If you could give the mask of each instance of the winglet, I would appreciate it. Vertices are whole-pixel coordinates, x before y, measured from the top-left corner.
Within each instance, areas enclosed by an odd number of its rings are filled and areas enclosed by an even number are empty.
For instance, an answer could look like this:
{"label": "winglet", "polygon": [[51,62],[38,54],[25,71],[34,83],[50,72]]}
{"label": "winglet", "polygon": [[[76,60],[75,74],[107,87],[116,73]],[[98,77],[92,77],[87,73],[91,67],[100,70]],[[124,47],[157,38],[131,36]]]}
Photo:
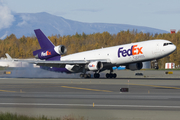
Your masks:
{"label": "winglet", "polygon": [[6,56],[8,60],[12,60],[12,57],[7,53],[5,53]]}

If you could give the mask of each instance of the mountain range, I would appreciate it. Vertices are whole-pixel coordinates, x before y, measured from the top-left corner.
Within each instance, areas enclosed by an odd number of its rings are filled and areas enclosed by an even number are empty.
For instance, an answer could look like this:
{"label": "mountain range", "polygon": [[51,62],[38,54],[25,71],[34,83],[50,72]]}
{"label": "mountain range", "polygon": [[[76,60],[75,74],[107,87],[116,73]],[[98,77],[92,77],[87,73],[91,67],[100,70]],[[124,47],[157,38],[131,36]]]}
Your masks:
{"label": "mountain range", "polygon": [[65,35],[73,35],[77,33],[82,34],[80,33],[90,34],[99,32],[101,33],[105,31],[107,31],[111,34],[116,34],[119,32],[124,30],[124,31],[128,30],[132,31],[133,30],[137,30],[137,32],[149,33],[153,34],[158,33],[168,33],[168,31],[148,27],[131,25],[124,24],[120,24],[100,23],[87,23],[75,21],[63,18],[63,17],[52,15],[48,13],[44,12],[40,12],[42,13],[18,13],[14,14],[14,20],[12,23],[12,25],[7,28],[0,29],[0,38],[3,39],[8,35],[15,34],[17,38],[19,38],[23,36],[30,36],[34,35],[34,29],[40,29],[48,36],[59,34],[62,36]]}

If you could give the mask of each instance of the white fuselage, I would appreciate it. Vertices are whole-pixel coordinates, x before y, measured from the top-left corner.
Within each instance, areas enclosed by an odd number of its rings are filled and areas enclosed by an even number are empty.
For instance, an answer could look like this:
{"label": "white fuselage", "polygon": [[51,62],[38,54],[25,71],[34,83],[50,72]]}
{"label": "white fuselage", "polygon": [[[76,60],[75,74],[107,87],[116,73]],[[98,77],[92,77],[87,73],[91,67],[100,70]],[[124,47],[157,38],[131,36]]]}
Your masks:
{"label": "white fuselage", "polygon": [[[174,51],[176,50],[176,46],[167,40],[161,40],[157,39],[159,40],[151,40],[140,42],[127,44],[110,47],[99,49],[82,52],[77,53],[68,55],[61,58],[61,61],[66,60],[90,60],[105,59],[109,61],[110,63],[115,65],[128,64],[141,61],[147,61],[149,60],[161,58],[170,54]],[[166,45],[164,44],[166,43],[168,44]],[[172,44],[169,44],[167,43],[171,43]]]}

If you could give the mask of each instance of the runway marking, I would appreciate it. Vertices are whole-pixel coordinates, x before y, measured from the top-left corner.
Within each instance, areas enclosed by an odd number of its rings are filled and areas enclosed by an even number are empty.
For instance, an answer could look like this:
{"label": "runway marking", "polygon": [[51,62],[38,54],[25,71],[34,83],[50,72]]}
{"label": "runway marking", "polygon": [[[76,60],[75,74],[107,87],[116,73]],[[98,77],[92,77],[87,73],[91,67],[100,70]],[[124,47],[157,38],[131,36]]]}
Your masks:
{"label": "runway marking", "polygon": [[[66,106],[81,107],[93,107],[93,104],[54,104],[38,103],[0,103],[0,105],[13,105],[18,106],[16,105],[23,106]],[[110,105],[98,104],[94,104],[94,107],[127,107],[132,108],[130,107],[137,108],[173,108],[180,109],[180,106],[157,106],[151,105],[153,106],[149,105]]]}
{"label": "runway marking", "polygon": [[0,90],[0,92],[15,92],[17,91],[13,91],[5,90]]}
{"label": "runway marking", "polygon": [[164,86],[150,85],[138,84],[128,83],[126,84],[132,85],[143,86],[156,87],[162,88],[175,89],[180,89],[180,88],[176,87],[172,87]]}
{"label": "runway marking", "polygon": [[114,91],[104,90],[92,89],[86,88],[74,87],[66,86],[62,86],[60,87],[66,88],[77,89],[84,90],[95,91],[108,92],[112,92]]}

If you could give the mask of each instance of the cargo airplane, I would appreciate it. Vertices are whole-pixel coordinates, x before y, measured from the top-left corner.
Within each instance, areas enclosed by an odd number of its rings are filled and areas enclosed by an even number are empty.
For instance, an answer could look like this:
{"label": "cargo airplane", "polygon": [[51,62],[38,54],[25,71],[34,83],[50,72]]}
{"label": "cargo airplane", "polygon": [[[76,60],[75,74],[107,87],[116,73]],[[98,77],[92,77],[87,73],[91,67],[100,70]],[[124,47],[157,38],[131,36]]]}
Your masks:
{"label": "cargo airplane", "polygon": [[107,79],[108,78],[116,78],[117,75],[114,73],[112,67],[117,66],[126,66],[126,69],[135,70],[140,70],[143,66],[142,67],[142,62],[146,61],[155,60],[162,58],[170,54],[176,50],[176,46],[171,42],[167,40],[159,39],[143,41],[144,42],[139,42],[127,44],[104,48],[87,51],[77,53],[68,55],[61,57],[61,55],[65,54],[67,50],[65,46],[62,45],[56,46],[48,39],[40,29],[35,29],[37,30],[34,30],[37,38],[40,45],[41,49],[35,51],[34,50],[33,55],[39,60],[31,62],[31,63],[39,65],[42,68],[47,69],[53,71],[69,73],[81,73],[80,76],[86,78],[88,78],[92,76],[90,75],[85,72],[90,71],[94,72],[94,78],[99,78],[100,74],[99,73],[106,70],[109,70],[110,72],[106,74]]}

